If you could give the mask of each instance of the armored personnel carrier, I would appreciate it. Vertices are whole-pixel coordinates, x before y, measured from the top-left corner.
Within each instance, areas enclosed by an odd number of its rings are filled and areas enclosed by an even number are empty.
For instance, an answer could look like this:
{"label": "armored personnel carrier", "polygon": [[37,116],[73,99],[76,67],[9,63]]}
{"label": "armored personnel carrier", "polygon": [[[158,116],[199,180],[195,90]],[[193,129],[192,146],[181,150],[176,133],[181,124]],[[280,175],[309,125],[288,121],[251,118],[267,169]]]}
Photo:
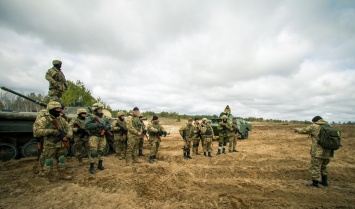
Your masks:
{"label": "armored personnel carrier", "polygon": [[[249,136],[249,131],[252,131],[252,125],[248,122],[242,119],[243,118],[236,117],[237,126],[238,126],[240,133],[241,138],[243,139],[247,139]],[[211,121],[211,125],[214,131],[215,136],[218,136],[219,132],[217,129],[218,124],[222,121],[221,117],[224,115],[228,115],[224,112],[221,112],[219,118],[212,118]],[[234,116],[231,114],[229,114],[228,117],[228,122],[230,122],[231,123]]]}
{"label": "armored personnel carrier", "polygon": [[[0,161],[6,161],[14,159],[21,157],[34,157],[38,155],[38,144],[37,140],[33,136],[33,131],[32,127],[35,120],[39,112],[8,112],[0,111]],[[31,101],[45,108],[48,107],[46,103],[31,98],[9,89],[5,87],[0,88],[4,90]],[[80,107],[65,107],[63,111],[69,121],[72,118],[77,117],[77,109]],[[112,147],[112,140],[107,140],[108,142],[105,149],[105,154],[109,154],[110,146]],[[68,150],[67,154],[73,154],[75,151],[72,145]],[[111,114],[108,110],[104,110],[105,116],[111,118]],[[89,113],[91,108],[85,107]]]}

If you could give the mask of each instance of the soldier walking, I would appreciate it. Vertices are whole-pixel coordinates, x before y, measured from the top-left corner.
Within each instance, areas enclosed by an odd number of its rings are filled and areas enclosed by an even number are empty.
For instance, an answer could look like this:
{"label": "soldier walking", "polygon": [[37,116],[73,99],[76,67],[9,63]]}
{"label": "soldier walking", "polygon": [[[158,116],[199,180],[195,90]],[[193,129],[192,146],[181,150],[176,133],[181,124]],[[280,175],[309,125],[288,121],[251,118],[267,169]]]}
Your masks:
{"label": "soldier walking", "polygon": [[82,158],[88,153],[89,149],[89,145],[88,143],[89,139],[89,135],[85,128],[85,123],[87,112],[85,108],[78,108],[77,111],[77,117],[72,119],[69,124],[70,127],[73,131],[74,145],[75,152],[74,154],[77,159],[81,165],[83,163]]}
{"label": "soldier walking", "polygon": [[236,150],[238,134],[240,132],[236,122],[236,118],[233,118],[232,121],[232,129],[229,133],[229,152],[239,152]]}
{"label": "soldier walking", "polygon": [[143,131],[141,136],[139,137],[138,148],[139,151],[138,156],[146,156],[143,154],[143,150],[144,138],[146,136],[147,130],[145,125],[143,121],[143,117],[141,114],[139,117],[140,121],[142,124],[142,129]]}
{"label": "soldier walking", "polygon": [[139,138],[142,134],[143,133],[143,129],[141,121],[139,120],[140,112],[139,110],[136,106],[133,110],[133,111],[132,115],[127,118],[126,124],[128,132],[127,136],[128,136],[127,146],[126,161],[126,166],[133,165],[133,163],[139,163],[141,162],[137,159],[137,155]]}
{"label": "soldier walking", "polygon": [[113,127],[114,137],[116,148],[116,158],[117,156],[119,160],[121,160],[125,159],[126,155],[127,143],[127,131],[125,119],[124,114],[123,112],[118,112],[117,115],[117,119],[113,121]]}
{"label": "soldier walking", "polygon": [[188,119],[188,123],[184,124],[179,130],[180,135],[182,136],[185,143],[183,149],[184,160],[185,159],[192,159],[190,153],[191,148],[191,144],[193,140],[194,134],[194,127],[192,123],[193,121],[192,119]]}
{"label": "soldier walking", "polygon": [[103,115],[103,104],[99,103],[93,103],[92,108],[93,114],[87,116],[86,121],[85,127],[89,132],[89,144],[90,150],[89,154],[90,166],[89,171],[91,174],[95,174],[94,164],[98,157],[98,164],[97,168],[100,170],[104,170],[103,161],[104,150],[106,146],[106,141],[105,134],[106,132],[110,133],[111,127],[110,121]]}
{"label": "soldier walking", "polygon": [[72,137],[72,131],[69,126],[66,120],[60,116],[61,114],[61,104],[58,102],[52,101],[47,104],[47,112],[43,113],[41,117],[36,120],[33,126],[34,134],[39,137],[43,137],[43,153],[44,165],[43,169],[46,177],[51,183],[52,179],[52,174],[53,162],[55,158],[57,161],[57,167],[59,174],[60,179],[68,180],[72,179],[72,176],[68,176],[65,172],[66,168],[66,160],[65,155],[69,146],[68,138]]}
{"label": "soldier walking", "polygon": [[53,101],[62,102],[61,99],[62,93],[68,88],[65,77],[61,69],[62,63],[60,60],[53,60],[52,65],[53,63],[53,67],[48,70],[45,77],[49,82],[49,90],[50,100]]}
{"label": "soldier walking", "polygon": [[156,159],[156,158],[158,151],[159,146],[161,141],[161,136],[165,135],[166,137],[167,133],[159,122],[159,121],[157,116],[153,116],[152,121],[148,124],[147,128],[149,135],[150,152],[149,163],[153,163]]}
{"label": "soldier walking", "polygon": [[202,126],[202,131],[201,129],[203,141],[203,146],[204,156],[207,156],[206,153],[207,152],[208,152],[208,157],[212,157],[211,153],[212,151],[212,142],[214,137],[214,133],[213,129],[211,125],[211,121],[209,121],[206,119],[205,125]]}
{"label": "soldier walking", "polygon": [[222,118],[222,120],[217,127],[217,130],[219,130],[219,142],[217,155],[220,155],[222,149],[222,153],[226,154],[225,149],[226,149],[226,145],[229,140],[228,131],[229,133],[232,129],[232,128],[231,124],[227,121],[228,117],[225,115],[223,115]]}

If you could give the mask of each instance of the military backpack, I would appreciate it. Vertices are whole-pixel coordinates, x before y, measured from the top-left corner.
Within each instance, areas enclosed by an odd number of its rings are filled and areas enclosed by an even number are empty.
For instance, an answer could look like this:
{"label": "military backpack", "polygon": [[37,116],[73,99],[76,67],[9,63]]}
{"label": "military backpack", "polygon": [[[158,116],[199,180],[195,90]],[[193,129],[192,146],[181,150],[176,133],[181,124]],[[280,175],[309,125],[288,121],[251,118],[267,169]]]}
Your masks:
{"label": "military backpack", "polygon": [[341,144],[341,132],[335,128],[327,124],[328,125],[320,125],[320,130],[318,143],[322,148],[330,150],[336,150],[340,148]]}

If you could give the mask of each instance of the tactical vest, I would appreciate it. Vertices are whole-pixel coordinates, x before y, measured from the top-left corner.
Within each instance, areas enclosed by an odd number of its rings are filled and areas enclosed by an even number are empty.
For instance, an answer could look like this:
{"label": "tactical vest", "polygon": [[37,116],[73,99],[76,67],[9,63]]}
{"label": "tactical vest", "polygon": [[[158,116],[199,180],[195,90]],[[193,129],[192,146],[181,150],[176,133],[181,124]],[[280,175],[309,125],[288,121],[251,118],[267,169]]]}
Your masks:
{"label": "tactical vest", "polygon": [[[160,129],[160,124],[158,123],[151,122],[151,127],[152,127],[156,129]],[[150,130],[147,131],[149,131],[149,135],[151,136],[155,136],[159,133],[154,132]]]}
{"label": "tactical vest", "polygon": [[[63,124],[62,120],[66,120],[65,119],[61,117],[57,118],[51,118],[51,116],[49,115],[45,115],[42,117],[45,117],[47,122],[46,125],[46,129],[50,129],[57,130],[52,121],[53,120],[57,121],[60,128],[66,133],[67,133],[67,131]],[[54,143],[58,142],[57,138],[59,138],[56,136],[45,136],[44,139],[49,141],[53,143]]]}
{"label": "tactical vest", "polygon": [[132,119],[132,125],[138,132],[142,131],[143,127],[141,122],[139,118],[140,117],[133,116]]}
{"label": "tactical vest", "polygon": [[185,130],[184,128],[185,136],[188,138],[193,138],[194,134],[194,128],[196,128],[192,125],[186,125]]}

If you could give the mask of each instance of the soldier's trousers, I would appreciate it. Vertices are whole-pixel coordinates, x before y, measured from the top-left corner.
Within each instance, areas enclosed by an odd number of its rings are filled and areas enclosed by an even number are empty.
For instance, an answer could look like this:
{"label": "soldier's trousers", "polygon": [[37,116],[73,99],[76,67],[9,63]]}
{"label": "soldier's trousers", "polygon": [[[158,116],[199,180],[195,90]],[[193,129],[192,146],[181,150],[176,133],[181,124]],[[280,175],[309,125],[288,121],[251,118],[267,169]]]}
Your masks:
{"label": "soldier's trousers", "polygon": [[106,138],[103,136],[90,136],[89,140],[89,144],[90,150],[89,157],[90,163],[94,163],[98,161],[103,160],[102,158],[104,153],[104,150],[106,146]]}
{"label": "soldier's trousers", "polygon": [[219,143],[218,148],[219,150],[227,148],[226,147],[226,145],[229,139],[229,136],[226,135],[222,136],[224,135],[220,136],[219,137]]}
{"label": "soldier's trousers", "polygon": [[74,145],[73,145],[75,149],[75,153],[74,154],[76,158],[81,158],[85,156],[89,151],[90,150],[88,140],[87,142],[87,138],[83,139],[76,139]]}
{"label": "soldier's trousers", "polygon": [[156,137],[151,137],[149,138],[150,150],[150,157],[158,155],[157,154],[158,150],[161,140]]}
{"label": "soldier's trousers", "polygon": [[124,135],[116,135],[115,133],[115,135],[116,155],[118,157],[124,157],[126,156],[127,144],[127,135],[123,134]]}
{"label": "soldier's trousers", "polygon": [[229,140],[230,140],[229,145],[229,151],[236,150],[237,140],[237,134],[232,134],[228,137],[230,137]]}
{"label": "soldier's trousers", "polygon": [[143,149],[144,140],[144,136],[143,138],[139,138],[138,147],[139,149]]}
{"label": "soldier's trousers", "polygon": [[201,140],[202,146],[203,148],[203,140],[201,138],[197,137],[198,138],[193,138],[193,146],[194,148],[198,148],[198,147],[200,143]]}
{"label": "soldier's trousers", "polygon": [[126,161],[130,161],[132,158],[133,160],[137,158],[137,154],[139,138],[138,136],[132,136],[128,137],[127,145],[126,160]]}
{"label": "soldier's trousers", "polygon": [[203,142],[204,140],[203,148],[203,152],[212,152],[212,136],[203,136]]}
{"label": "soldier's trousers", "polygon": [[61,103],[62,102],[61,99],[63,91],[62,90],[54,89],[50,89],[49,92],[50,97],[50,101],[56,101]]}
{"label": "soldier's trousers", "polygon": [[315,157],[311,157],[311,163],[310,170],[309,170],[311,174],[312,178],[312,180],[319,181],[321,181],[321,176],[327,176],[328,174],[326,166],[329,164],[330,160],[331,159],[324,159]]}
{"label": "soldier's trousers", "polygon": [[186,138],[186,140],[184,140],[185,144],[184,145],[184,149],[186,150],[190,150],[191,148],[192,140],[194,139],[190,138]]}
{"label": "soldier's trousers", "polygon": [[[59,157],[66,155],[67,149],[62,142],[63,141],[60,141],[56,143],[51,142],[47,140],[44,140],[43,149],[43,157],[44,161],[51,160],[53,163],[54,159],[58,161],[57,165],[57,169],[60,171],[65,170],[66,166],[66,164],[65,162],[61,163],[59,161]],[[53,166],[48,166],[44,165],[44,171],[51,171]]]}

